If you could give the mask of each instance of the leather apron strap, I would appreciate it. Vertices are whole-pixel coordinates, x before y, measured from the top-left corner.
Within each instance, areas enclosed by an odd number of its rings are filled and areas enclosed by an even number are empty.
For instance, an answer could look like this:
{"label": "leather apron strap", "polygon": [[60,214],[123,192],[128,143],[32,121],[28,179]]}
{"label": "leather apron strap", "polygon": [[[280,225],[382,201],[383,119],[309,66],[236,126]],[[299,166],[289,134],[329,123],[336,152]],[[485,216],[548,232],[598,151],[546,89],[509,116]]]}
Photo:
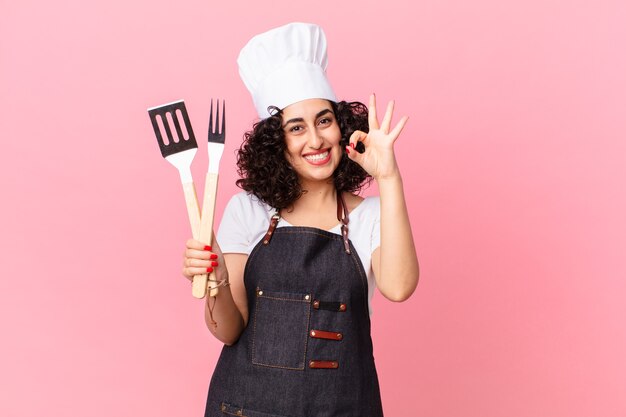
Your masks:
{"label": "leather apron strap", "polygon": [[348,237],[348,233],[349,213],[342,193],[338,191],[337,194],[337,218],[341,223],[341,228],[344,245],[345,253],[350,254],[351,253],[350,248]]}
{"label": "leather apron strap", "polygon": [[[349,213],[342,193],[338,191],[337,194],[337,218],[341,225],[341,232],[344,244],[344,249],[347,255],[351,253],[348,237],[348,233]],[[271,218],[268,229],[263,239],[263,244],[268,245],[281,217],[279,209]]]}

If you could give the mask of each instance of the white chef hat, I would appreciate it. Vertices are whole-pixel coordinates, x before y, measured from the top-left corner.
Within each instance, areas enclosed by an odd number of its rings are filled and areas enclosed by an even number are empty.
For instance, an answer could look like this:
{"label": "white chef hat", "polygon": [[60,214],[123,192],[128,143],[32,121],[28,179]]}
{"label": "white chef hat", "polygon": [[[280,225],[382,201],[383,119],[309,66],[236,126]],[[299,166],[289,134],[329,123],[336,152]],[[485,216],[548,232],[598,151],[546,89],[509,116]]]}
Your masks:
{"label": "white chef hat", "polygon": [[237,61],[241,78],[251,94],[260,119],[269,117],[268,107],[275,106],[282,109],[293,103],[312,98],[319,98],[336,101],[336,97],[325,73],[327,65],[327,42],[322,28],[314,24],[302,23],[291,23],[255,36],[241,50]]}

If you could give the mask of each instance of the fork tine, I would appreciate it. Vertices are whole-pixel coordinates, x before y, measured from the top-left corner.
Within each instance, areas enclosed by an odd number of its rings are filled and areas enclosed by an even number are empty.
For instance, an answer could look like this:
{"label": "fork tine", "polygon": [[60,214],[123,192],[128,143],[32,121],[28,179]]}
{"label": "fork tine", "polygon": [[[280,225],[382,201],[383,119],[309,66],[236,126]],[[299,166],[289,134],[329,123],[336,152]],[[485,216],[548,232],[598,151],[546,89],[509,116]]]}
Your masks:
{"label": "fork tine", "polygon": [[[216,99],[216,105],[215,118],[213,112],[213,99],[211,99],[210,116],[208,138],[208,142],[219,143],[224,144],[225,136],[225,101],[221,99],[222,105],[220,110],[220,99]],[[221,114],[221,122],[220,119],[220,112]]]}
{"label": "fork tine", "polygon": [[217,112],[216,110],[215,126],[215,130],[212,132],[215,134],[219,134],[220,124],[219,119],[220,121],[220,109],[219,105],[220,103],[219,99],[217,99],[216,106]]}
{"label": "fork tine", "polygon": [[220,133],[221,135],[225,135],[225,100],[223,100],[223,108],[222,119],[222,123]]}
{"label": "fork tine", "polygon": [[209,134],[212,134],[213,132],[213,99],[211,99],[210,111],[209,122]]}

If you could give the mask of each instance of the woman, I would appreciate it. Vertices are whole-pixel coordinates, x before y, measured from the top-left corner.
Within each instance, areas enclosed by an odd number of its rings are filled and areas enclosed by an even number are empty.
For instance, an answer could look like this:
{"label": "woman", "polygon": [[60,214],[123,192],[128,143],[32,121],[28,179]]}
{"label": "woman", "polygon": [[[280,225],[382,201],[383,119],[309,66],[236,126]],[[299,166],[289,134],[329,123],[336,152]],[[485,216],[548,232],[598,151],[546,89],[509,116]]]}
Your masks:
{"label": "woman", "polygon": [[[392,147],[408,119],[404,117],[392,128],[393,103],[389,104],[380,124],[377,116],[375,96],[370,96],[369,111],[360,103],[337,102],[326,76],[326,45],[323,31],[318,26],[298,23],[284,26],[254,37],[243,49],[238,60],[242,78],[252,95],[261,119],[248,134],[238,156],[239,184],[245,191],[230,199],[213,248],[194,240],[188,240],[182,275],[188,278],[215,269],[218,280],[224,283],[213,303],[209,300],[204,314],[210,331],[225,345],[212,378],[205,415],[288,416],[381,416],[382,408],[370,337],[369,304],[374,286],[390,301],[404,301],[413,293],[418,281],[418,266],[405,202],[401,178]],[[354,194],[371,178],[377,181],[381,198],[363,198]],[[364,154],[356,151],[359,141],[365,146]]]}

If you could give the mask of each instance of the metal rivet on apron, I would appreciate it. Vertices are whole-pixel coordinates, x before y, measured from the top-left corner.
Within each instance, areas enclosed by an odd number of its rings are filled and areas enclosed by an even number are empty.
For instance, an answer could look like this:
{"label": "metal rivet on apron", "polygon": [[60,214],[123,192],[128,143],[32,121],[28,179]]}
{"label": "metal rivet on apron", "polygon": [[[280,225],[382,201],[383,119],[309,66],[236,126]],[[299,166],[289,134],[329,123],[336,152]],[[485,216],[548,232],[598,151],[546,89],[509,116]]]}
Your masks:
{"label": "metal rivet on apron", "polygon": [[340,304],[340,311],[345,311],[346,309],[346,305],[344,304]]}
{"label": "metal rivet on apron", "polygon": [[310,295],[306,295],[304,298],[306,299],[304,300],[309,300],[310,299]]}
{"label": "metal rivet on apron", "polygon": [[342,334],[341,333],[337,333],[337,339],[342,339]]}
{"label": "metal rivet on apron", "polygon": [[316,332],[315,334],[315,331],[312,330],[310,333],[311,336],[315,336]]}
{"label": "metal rivet on apron", "polygon": [[261,290],[259,290],[258,293],[259,296],[262,296],[263,295],[263,291]]}

